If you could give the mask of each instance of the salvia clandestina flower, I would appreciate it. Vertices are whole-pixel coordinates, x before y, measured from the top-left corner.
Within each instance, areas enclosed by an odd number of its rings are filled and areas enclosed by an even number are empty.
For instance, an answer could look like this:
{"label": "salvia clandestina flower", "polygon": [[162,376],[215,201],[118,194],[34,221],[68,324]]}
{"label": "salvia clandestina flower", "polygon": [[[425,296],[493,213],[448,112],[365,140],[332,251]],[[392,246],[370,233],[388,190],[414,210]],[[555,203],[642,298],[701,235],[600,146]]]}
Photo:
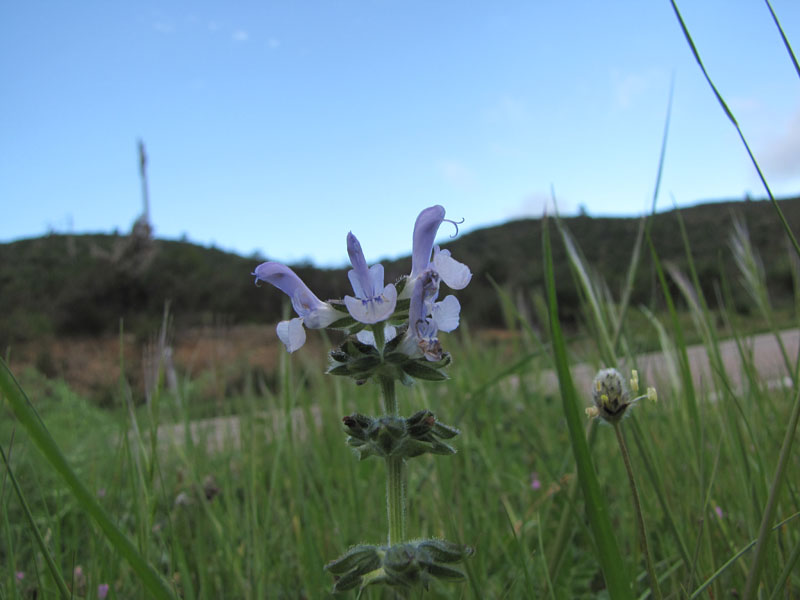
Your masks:
{"label": "salvia clandestina flower", "polygon": [[413,232],[412,259],[412,270],[403,295],[406,299],[412,292],[417,279],[427,270],[434,270],[449,288],[457,290],[463,289],[470,282],[472,275],[468,267],[452,258],[448,250],[440,250],[438,246],[434,247],[435,238],[439,228],[444,221],[448,221],[456,225],[454,221],[445,219],[445,210],[440,204],[425,209],[418,215]]}
{"label": "salvia clandestina flower", "polygon": [[335,309],[327,302],[320,300],[290,268],[282,264],[273,262],[265,262],[258,266],[253,273],[257,281],[266,281],[287,294],[298,317],[290,320],[280,322],[277,327],[277,334],[289,352],[293,352],[301,347],[305,343],[306,337],[304,326],[313,329],[325,328],[335,321],[341,318],[343,314]]}
{"label": "salvia clandestina flower", "polygon": [[382,264],[376,264],[368,268],[361,246],[356,237],[350,232],[347,237],[347,249],[353,268],[347,273],[351,283],[356,297],[344,296],[344,302],[351,316],[361,323],[372,324],[386,320],[395,310],[397,299],[397,292],[394,284],[383,285],[384,279],[384,270]]}
{"label": "salvia clandestina flower", "polygon": [[415,281],[410,301],[408,329],[398,348],[403,353],[411,357],[423,356],[430,361],[437,361],[442,359],[442,349],[438,339],[438,331],[450,332],[457,328],[459,323],[460,303],[454,296],[450,295],[440,302],[433,302],[438,294],[439,275],[435,271],[427,270]]}

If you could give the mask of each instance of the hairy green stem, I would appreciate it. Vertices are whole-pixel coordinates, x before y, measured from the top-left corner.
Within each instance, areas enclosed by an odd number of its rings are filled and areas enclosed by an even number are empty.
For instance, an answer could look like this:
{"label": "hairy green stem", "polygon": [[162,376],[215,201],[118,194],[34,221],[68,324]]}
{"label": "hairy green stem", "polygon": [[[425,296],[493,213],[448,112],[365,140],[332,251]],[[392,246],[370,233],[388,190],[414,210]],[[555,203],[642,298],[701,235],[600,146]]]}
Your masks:
{"label": "hairy green stem", "polygon": [[[386,496],[387,500],[388,540],[389,545],[401,543],[406,539],[406,507],[405,458],[391,456],[386,458],[387,476]],[[399,416],[395,390],[395,380],[382,376],[381,383],[385,411],[387,415]]]}
{"label": "hairy green stem", "polygon": [[656,600],[661,600],[663,597],[659,585],[652,559],[650,554],[645,526],[636,483],[627,447],[621,429],[620,423],[614,423],[614,428],[627,473],[631,489],[638,525],[641,549],[645,557],[647,569],[653,596]]}
{"label": "hairy green stem", "polygon": [[394,379],[387,377],[381,377],[380,382],[382,390],[384,410],[387,415],[394,416],[399,416],[399,413],[397,404]]}
{"label": "hairy green stem", "polygon": [[406,497],[405,474],[405,460],[401,457],[390,457],[386,459],[387,469],[387,511],[389,526],[388,541],[389,545],[405,542],[406,534],[405,513]]}

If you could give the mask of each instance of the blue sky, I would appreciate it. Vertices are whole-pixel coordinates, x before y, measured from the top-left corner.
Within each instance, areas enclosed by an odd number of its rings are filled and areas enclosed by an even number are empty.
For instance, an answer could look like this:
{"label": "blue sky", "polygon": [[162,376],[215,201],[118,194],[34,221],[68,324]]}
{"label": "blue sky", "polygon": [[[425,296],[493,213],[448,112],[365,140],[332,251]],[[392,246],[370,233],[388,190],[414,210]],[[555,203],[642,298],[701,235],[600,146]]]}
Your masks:
{"label": "blue sky", "polygon": [[[671,82],[674,76],[674,103],[659,209],[706,200],[765,195],[736,133],[712,95],[685,42],[669,2],[515,1],[498,2],[387,0],[304,2],[144,2],[5,2],[0,7],[0,197],[3,208],[0,242],[55,232],[127,231],[142,209],[136,141],[143,138],[148,151],[152,222],[158,237],[177,238],[288,262],[308,259],[320,265],[344,265],[348,230],[358,235],[369,261],[409,254],[414,216],[427,205],[444,204],[449,217],[466,219],[461,232],[526,216],[540,216],[553,187],[562,213],[575,212],[582,204],[592,215],[638,215],[650,205]],[[734,111],[777,196],[800,194],[800,82],[764,3],[759,0],[686,0],[678,3],[710,74]],[[795,0],[772,0],[790,42],[800,53],[800,4]]]}

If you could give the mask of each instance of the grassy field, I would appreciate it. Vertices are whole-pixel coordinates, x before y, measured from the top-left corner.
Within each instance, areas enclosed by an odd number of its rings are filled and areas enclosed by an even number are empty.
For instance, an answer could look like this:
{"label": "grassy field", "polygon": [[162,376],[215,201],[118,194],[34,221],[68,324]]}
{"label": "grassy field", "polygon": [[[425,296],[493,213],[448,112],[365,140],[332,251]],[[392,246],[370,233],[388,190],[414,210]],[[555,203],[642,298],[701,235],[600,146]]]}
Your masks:
{"label": "grassy field", "polygon": [[[353,412],[378,413],[379,387],[324,375],[311,349],[283,355],[272,386],[254,376],[246,392],[224,401],[233,415],[220,444],[189,436],[158,442],[154,433],[160,424],[188,422],[194,382],[182,381],[174,394],[161,385],[144,408],[122,386],[115,408],[100,410],[62,385],[29,371],[18,375],[27,395],[87,492],[174,594],[186,598],[316,598],[328,596],[333,578],[322,567],[356,542],[384,543],[386,510],[383,466],[376,458],[358,462],[345,444],[340,419]],[[409,530],[412,537],[440,537],[474,546],[475,554],[464,563],[466,582],[434,585],[428,598],[590,598],[608,595],[597,540],[580,486],[566,401],[581,414],[596,480],[633,597],[647,596],[650,590],[628,479],[612,426],[583,418],[583,408],[591,404],[592,389],[555,390],[546,376],[562,359],[573,365],[582,360],[597,368],[625,362],[626,377],[638,356],[627,325],[613,336],[621,309],[575,255],[575,275],[585,301],[584,337],[571,343],[581,356],[559,348],[557,332],[539,332],[518,313],[519,330],[505,340],[472,334],[466,326],[445,341],[455,360],[445,382],[420,382],[399,390],[400,413],[407,415],[427,406],[443,421],[461,428],[455,456],[414,458],[409,464]],[[774,496],[759,597],[791,598],[800,595],[797,561],[800,544],[797,451],[789,454],[783,483],[774,494],[770,492],[798,388],[761,379],[743,342],[741,349],[746,385],[737,387],[716,358],[718,343],[714,322],[693,290],[690,274],[672,274],[694,306],[694,334],[703,339],[716,371],[698,388],[683,369],[685,319],[650,322],[651,333],[677,368],[677,379],[664,372],[640,385],[658,387],[658,403],[640,401],[620,426],[630,449],[654,565],[664,597],[730,597],[744,588],[768,500]],[[3,481],[0,592],[3,598],[57,597],[59,584],[47,562],[47,554],[73,596],[97,598],[100,585],[109,585],[108,598],[150,597],[152,590],[92,516],[94,510],[40,451],[8,408],[15,408],[6,394],[0,436],[10,467]],[[759,305],[756,292],[753,305],[766,323],[772,321],[768,298]],[[367,588],[362,598],[394,597],[391,591]],[[734,333],[741,327],[732,311],[725,326]],[[788,377],[797,378],[796,361],[790,356]],[[10,476],[13,472],[21,488],[16,494]],[[31,511],[27,519],[20,494]]]}

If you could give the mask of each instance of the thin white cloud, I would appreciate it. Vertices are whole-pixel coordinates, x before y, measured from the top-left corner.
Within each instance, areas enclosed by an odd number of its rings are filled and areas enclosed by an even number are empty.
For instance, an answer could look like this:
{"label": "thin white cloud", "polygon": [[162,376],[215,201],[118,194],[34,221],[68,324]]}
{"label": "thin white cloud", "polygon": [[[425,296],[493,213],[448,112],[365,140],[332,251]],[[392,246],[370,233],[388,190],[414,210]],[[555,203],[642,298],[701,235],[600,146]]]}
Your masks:
{"label": "thin white cloud", "polygon": [[660,89],[666,94],[668,75],[663,71],[657,68],[652,68],[639,72],[627,72],[616,69],[611,69],[611,91],[613,106],[618,109],[627,110],[643,100],[647,101],[652,93],[660,93]]}
{"label": "thin white cloud", "polygon": [[800,176],[800,108],[798,108],[782,132],[768,141],[760,159],[761,165],[770,176],[782,179],[788,179]]}
{"label": "thin white cloud", "polygon": [[153,22],[153,29],[159,33],[168,34],[173,33],[175,29],[172,24],[164,21],[160,21]]}
{"label": "thin white cloud", "polygon": [[268,41],[268,46],[273,49],[279,47],[281,43],[278,39],[274,38],[270,38]]}
{"label": "thin white cloud", "polygon": [[575,212],[569,202],[557,197],[554,204],[551,193],[539,192],[533,192],[523,198],[517,207],[512,210],[508,217],[513,219],[528,218],[541,218],[544,214],[553,215],[557,212],[563,215]]}
{"label": "thin white cloud", "polygon": [[614,102],[615,106],[622,109],[628,109],[647,91],[649,84],[647,77],[640,74],[629,73],[624,75],[616,71],[612,72],[612,86]]}
{"label": "thin white cloud", "polygon": [[232,39],[237,42],[247,42],[249,39],[249,35],[247,31],[239,29],[234,31],[232,35]]}
{"label": "thin white cloud", "polygon": [[474,182],[474,174],[463,164],[455,160],[448,159],[440,162],[438,166],[441,176],[450,184],[456,187],[463,188],[470,187]]}
{"label": "thin white cloud", "polygon": [[750,97],[732,97],[732,98],[725,100],[735,115],[746,112],[754,112],[762,109],[762,104],[758,99]]}
{"label": "thin white cloud", "polygon": [[499,124],[512,125],[522,123],[528,121],[530,117],[530,112],[525,102],[519,98],[509,95],[505,95],[497,99],[494,104],[485,110],[484,114],[486,121],[492,124]]}

